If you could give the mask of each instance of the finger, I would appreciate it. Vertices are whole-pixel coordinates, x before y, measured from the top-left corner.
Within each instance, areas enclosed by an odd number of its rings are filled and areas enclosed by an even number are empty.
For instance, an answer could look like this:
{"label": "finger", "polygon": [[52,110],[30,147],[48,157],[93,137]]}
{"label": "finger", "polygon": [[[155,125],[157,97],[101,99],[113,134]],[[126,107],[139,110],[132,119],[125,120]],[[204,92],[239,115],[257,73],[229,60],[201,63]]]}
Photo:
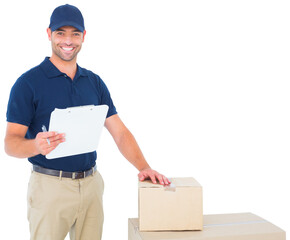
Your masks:
{"label": "finger", "polygon": [[158,176],[157,174],[157,178],[160,184],[163,185],[164,185],[163,175],[159,174]]}
{"label": "finger", "polygon": [[54,136],[48,138],[51,143],[57,141],[59,141],[64,142],[65,140],[65,135],[63,132],[62,134],[58,134]]}
{"label": "finger", "polygon": [[47,144],[50,145],[50,141],[51,141],[50,139],[58,133],[55,132],[41,132],[37,134],[36,138],[36,142],[38,142],[41,148],[47,148]]}
{"label": "finger", "polygon": [[53,131],[49,132],[39,132],[40,137],[43,138],[47,138],[52,137],[58,134],[56,133],[58,132],[54,132]]}
{"label": "finger", "polygon": [[138,176],[139,180],[142,181],[145,179],[145,178],[142,173],[139,173]]}
{"label": "finger", "polygon": [[55,147],[61,143],[65,141],[65,138],[59,134],[60,135],[55,135],[57,136],[42,139],[42,143],[46,148],[51,147]]}
{"label": "finger", "polygon": [[163,178],[165,185],[169,185],[171,183],[169,179],[164,176],[163,177]]}
{"label": "finger", "polygon": [[45,154],[43,155],[46,155],[56,148],[59,144],[65,141],[64,139],[61,139],[53,141],[48,144],[48,142],[46,142]]}
{"label": "finger", "polygon": [[64,140],[62,139],[58,139],[60,140],[56,140],[49,143],[51,144],[48,146],[56,148],[60,143],[64,142]]}
{"label": "finger", "polygon": [[149,176],[152,182],[155,184],[157,183],[156,179],[154,174],[150,174]]}
{"label": "finger", "polygon": [[146,173],[142,171],[142,172],[139,173],[138,176],[141,181],[142,181],[149,177],[147,173],[146,175]]}

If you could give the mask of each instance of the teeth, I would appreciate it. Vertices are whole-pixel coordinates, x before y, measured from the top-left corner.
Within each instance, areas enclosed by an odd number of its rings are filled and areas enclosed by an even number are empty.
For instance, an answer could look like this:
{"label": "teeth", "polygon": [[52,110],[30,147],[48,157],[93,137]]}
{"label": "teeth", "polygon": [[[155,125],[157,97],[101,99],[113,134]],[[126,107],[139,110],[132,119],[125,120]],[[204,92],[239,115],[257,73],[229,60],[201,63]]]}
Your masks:
{"label": "teeth", "polygon": [[74,48],[66,48],[62,47],[63,50],[68,51],[70,51]]}

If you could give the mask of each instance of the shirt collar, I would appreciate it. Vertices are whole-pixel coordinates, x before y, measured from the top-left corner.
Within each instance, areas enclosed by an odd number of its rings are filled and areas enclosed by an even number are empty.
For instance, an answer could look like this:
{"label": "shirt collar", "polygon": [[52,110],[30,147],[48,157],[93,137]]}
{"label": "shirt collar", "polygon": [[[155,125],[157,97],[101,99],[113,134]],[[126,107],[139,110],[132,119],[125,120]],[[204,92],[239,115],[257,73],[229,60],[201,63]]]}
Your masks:
{"label": "shirt collar", "polygon": [[[49,59],[49,57],[46,57],[42,63],[41,62],[40,66],[45,73],[48,78],[52,78],[57,77],[65,74],[61,72]],[[77,71],[75,77],[76,78],[78,78],[80,76],[88,76],[85,70],[78,65],[77,66]]]}

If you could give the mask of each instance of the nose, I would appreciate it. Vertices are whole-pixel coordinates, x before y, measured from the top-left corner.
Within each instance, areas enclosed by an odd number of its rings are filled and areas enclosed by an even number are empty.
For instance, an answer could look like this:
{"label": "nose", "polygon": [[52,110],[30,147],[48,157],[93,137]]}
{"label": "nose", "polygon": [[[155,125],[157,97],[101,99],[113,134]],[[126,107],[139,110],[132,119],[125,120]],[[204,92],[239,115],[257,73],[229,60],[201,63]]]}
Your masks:
{"label": "nose", "polygon": [[66,36],[64,40],[64,43],[69,46],[70,45],[72,44],[72,38],[70,36]]}

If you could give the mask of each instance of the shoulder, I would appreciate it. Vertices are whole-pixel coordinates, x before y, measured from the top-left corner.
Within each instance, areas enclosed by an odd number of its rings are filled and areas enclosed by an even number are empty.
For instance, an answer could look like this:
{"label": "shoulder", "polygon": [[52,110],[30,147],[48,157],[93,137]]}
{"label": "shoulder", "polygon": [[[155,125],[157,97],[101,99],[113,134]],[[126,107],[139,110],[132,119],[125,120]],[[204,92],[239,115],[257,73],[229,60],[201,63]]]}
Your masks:
{"label": "shoulder", "polygon": [[33,85],[33,82],[38,80],[41,75],[43,74],[41,69],[40,65],[38,65],[30,69],[24,73],[17,79],[15,84],[22,84]]}
{"label": "shoulder", "polygon": [[92,78],[98,81],[102,81],[99,75],[97,74],[92,71],[85,68],[80,67],[81,73],[81,74],[90,77],[88,78]]}
{"label": "shoulder", "polygon": [[39,79],[39,70],[40,72],[39,66],[35,66],[37,67],[34,67],[22,74],[14,83],[11,89],[10,94],[10,98],[14,100],[17,99],[21,99],[21,96],[25,96],[26,99],[30,98],[28,97],[33,97],[35,93],[36,86],[35,82]]}
{"label": "shoulder", "polygon": [[97,85],[99,87],[103,88],[105,85],[104,81],[102,80],[100,76],[92,71],[85,68],[80,67],[81,75],[87,76],[92,83]]}

